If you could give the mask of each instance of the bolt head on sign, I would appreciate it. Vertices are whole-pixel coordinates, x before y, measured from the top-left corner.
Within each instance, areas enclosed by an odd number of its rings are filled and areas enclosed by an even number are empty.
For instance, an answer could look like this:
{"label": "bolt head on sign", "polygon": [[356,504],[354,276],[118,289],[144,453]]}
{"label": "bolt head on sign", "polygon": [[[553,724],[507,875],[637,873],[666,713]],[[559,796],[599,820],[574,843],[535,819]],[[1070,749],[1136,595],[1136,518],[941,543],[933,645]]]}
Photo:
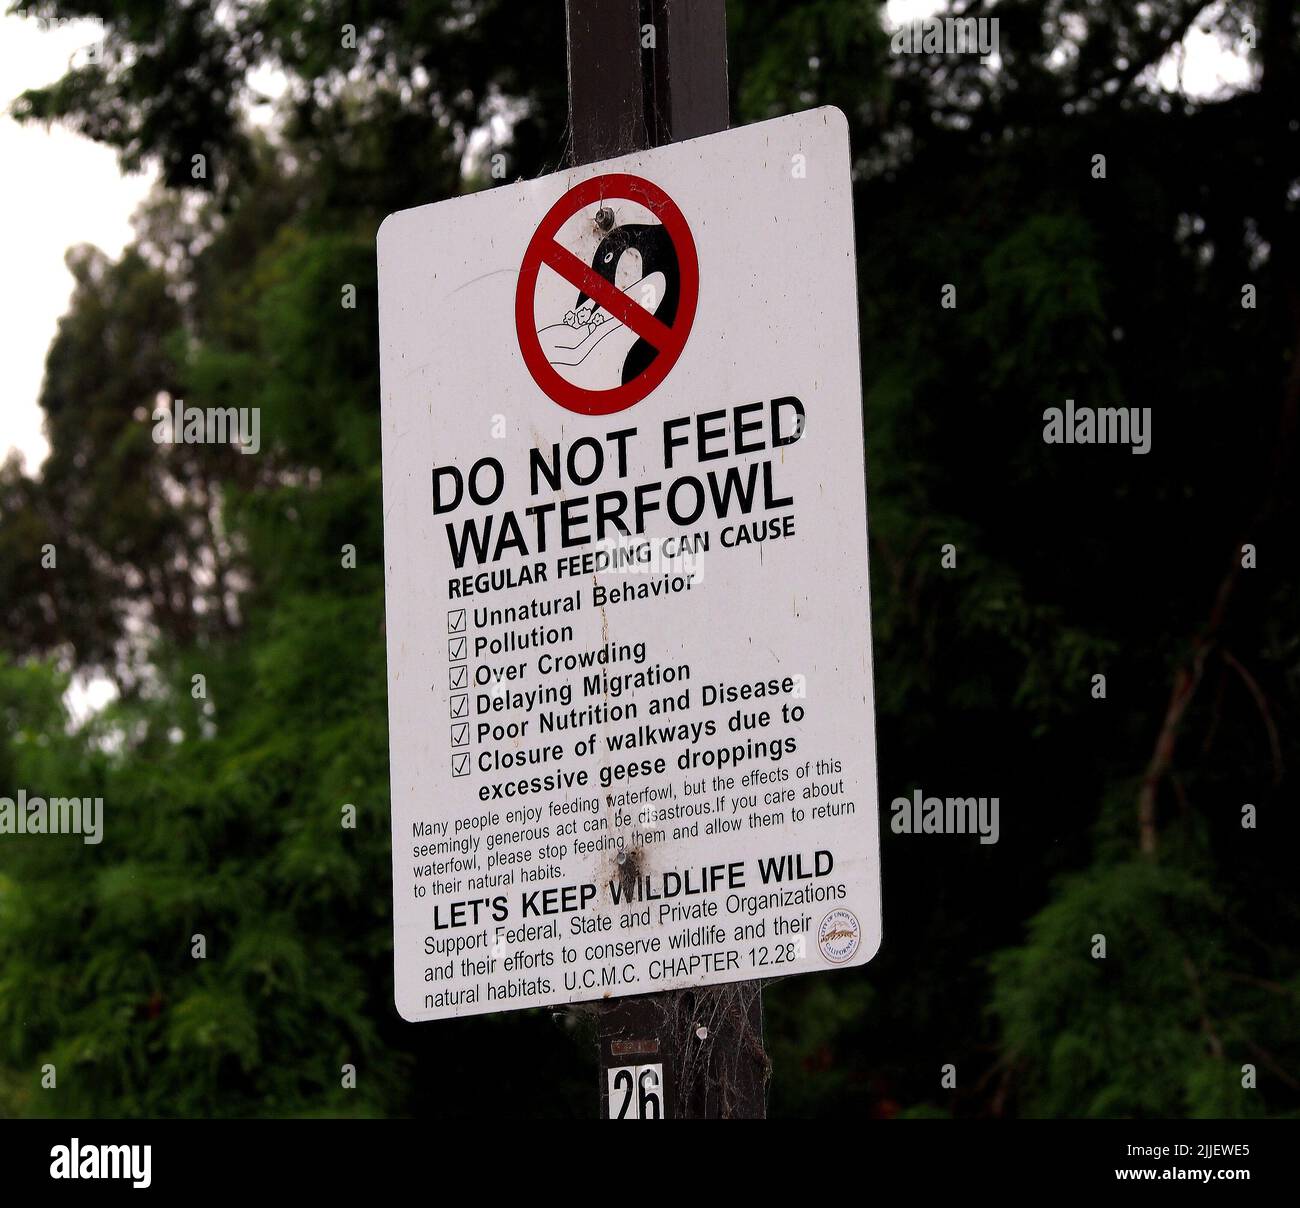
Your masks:
{"label": "bolt head on sign", "polygon": [[393,214],[378,233],[396,1005],[404,1019],[423,1020],[852,967],[868,961],[880,945],[880,891],[861,388],[847,126],[838,110],[823,108]]}

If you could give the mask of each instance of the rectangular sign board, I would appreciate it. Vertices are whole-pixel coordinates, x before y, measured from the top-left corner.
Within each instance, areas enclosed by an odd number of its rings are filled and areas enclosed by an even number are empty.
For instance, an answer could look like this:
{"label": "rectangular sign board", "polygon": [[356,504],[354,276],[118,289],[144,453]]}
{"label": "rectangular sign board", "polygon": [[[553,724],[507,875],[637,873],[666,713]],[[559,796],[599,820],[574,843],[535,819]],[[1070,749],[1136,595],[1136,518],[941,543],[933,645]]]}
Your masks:
{"label": "rectangular sign board", "polygon": [[404,1019],[423,1020],[849,967],[867,962],[880,945],[880,892],[863,436],[848,136],[843,114],[826,107],[393,214],[378,232],[396,1004]]}

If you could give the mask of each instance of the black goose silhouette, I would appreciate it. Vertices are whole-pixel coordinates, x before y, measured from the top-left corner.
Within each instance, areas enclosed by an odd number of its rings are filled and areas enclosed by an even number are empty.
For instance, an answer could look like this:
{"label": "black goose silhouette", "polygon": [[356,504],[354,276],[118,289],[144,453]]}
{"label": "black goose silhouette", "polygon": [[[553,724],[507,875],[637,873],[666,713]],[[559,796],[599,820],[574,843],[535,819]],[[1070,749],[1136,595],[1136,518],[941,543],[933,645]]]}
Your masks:
{"label": "black goose silhouette", "polygon": [[[675,320],[680,294],[680,273],[676,251],[663,225],[629,224],[614,229],[601,242],[596,250],[591,267],[611,284],[615,284],[619,262],[626,251],[635,250],[640,254],[643,278],[662,271],[666,281],[664,294],[653,314],[664,324],[671,326]],[[635,378],[649,366],[658,354],[658,349],[641,337],[629,350],[622,369],[621,381],[625,384]],[[588,300],[588,295],[584,292],[579,294],[574,310]]]}

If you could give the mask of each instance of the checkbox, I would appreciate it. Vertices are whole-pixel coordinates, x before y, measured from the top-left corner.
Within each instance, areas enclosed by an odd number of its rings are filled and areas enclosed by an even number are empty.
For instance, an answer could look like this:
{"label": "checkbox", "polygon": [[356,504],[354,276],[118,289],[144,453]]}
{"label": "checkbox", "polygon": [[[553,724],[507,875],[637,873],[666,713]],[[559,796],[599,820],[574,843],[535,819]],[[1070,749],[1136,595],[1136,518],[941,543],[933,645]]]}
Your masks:
{"label": "checkbox", "polygon": [[449,667],[449,687],[452,689],[465,689],[468,685],[468,669],[466,664],[453,665]]}
{"label": "checkbox", "polygon": [[468,706],[469,695],[465,694],[453,694],[450,698],[450,715],[452,719],[467,717],[469,713]]}
{"label": "checkbox", "polygon": [[466,625],[466,609],[460,609],[456,610],[448,610],[447,631],[450,634],[464,633]]}
{"label": "checkbox", "polygon": [[451,735],[451,745],[454,747],[463,747],[469,745],[469,727],[468,723],[455,724],[450,727]]}
{"label": "checkbox", "polygon": [[452,757],[452,771],[453,777],[465,776],[469,774],[470,766],[470,755],[466,753],[464,754],[454,754]]}
{"label": "checkbox", "polygon": [[455,637],[448,640],[448,653],[449,659],[453,661],[464,660],[467,656],[467,637]]}

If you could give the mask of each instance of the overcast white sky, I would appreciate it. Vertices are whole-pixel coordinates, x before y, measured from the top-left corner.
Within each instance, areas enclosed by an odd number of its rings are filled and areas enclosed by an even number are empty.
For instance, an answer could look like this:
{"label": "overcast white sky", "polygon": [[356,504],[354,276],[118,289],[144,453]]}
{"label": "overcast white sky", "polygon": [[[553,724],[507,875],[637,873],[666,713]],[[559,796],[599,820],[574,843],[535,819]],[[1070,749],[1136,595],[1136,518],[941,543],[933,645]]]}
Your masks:
{"label": "overcast white sky", "polygon": [[[12,447],[22,452],[31,470],[41,463],[48,448],[41,431],[42,415],[37,403],[46,353],[71,294],[72,280],[62,260],[68,246],[89,242],[116,257],[131,237],[130,216],[152,183],[148,175],[121,176],[114,151],[57,127],[50,130],[19,125],[6,115],[0,115],[0,161],[4,169],[5,188],[0,189],[0,230],[3,234],[6,283],[0,294],[0,458]],[[57,80],[72,57],[95,41],[99,31],[93,22],[79,22],[43,32],[33,20],[4,15],[0,19],[0,114],[22,90]],[[1181,61],[1183,90],[1201,96],[1225,86],[1239,86],[1248,80],[1249,66],[1209,33],[1193,29],[1181,50],[1160,66],[1160,83],[1175,90]],[[886,10],[893,25],[935,13],[944,6],[937,0],[890,0]]]}
{"label": "overcast white sky", "polygon": [[42,414],[37,404],[46,352],[69,300],[73,282],[62,260],[68,247],[85,241],[116,256],[132,236],[128,218],[149,188],[150,180],[142,175],[123,177],[117,166],[115,152],[57,127],[20,126],[6,114],[12,99],[26,89],[48,83],[63,75],[70,57],[96,40],[99,28],[89,21],[41,32],[33,20],[5,15],[0,21],[0,153],[6,186],[0,190],[0,230],[3,234],[6,286],[0,293],[0,454],[14,446],[21,451],[32,469],[45,457],[47,446],[41,431]]}

